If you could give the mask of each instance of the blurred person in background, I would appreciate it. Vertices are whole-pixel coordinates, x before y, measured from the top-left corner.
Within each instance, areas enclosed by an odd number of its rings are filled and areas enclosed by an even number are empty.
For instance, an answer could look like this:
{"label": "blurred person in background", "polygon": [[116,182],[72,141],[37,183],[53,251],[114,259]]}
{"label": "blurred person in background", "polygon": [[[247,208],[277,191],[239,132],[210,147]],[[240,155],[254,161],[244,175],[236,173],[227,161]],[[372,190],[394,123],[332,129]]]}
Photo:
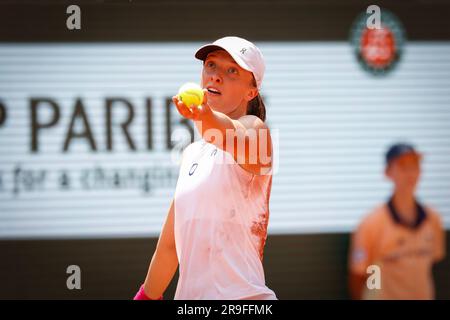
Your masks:
{"label": "blurred person in background", "polygon": [[[349,259],[349,283],[351,298],[356,299],[434,299],[435,293],[432,272],[433,264],[445,258],[445,232],[441,223],[440,217],[436,210],[418,201],[415,195],[421,172],[421,165],[422,155],[409,144],[399,143],[390,147],[386,155],[385,176],[393,182],[394,189],[393,194],[387,202],[380,205],[364,218],[352,236]],[[367,268],[374,265],[380,268],[380,287],[369,289],[366,282],[371,275]]]}

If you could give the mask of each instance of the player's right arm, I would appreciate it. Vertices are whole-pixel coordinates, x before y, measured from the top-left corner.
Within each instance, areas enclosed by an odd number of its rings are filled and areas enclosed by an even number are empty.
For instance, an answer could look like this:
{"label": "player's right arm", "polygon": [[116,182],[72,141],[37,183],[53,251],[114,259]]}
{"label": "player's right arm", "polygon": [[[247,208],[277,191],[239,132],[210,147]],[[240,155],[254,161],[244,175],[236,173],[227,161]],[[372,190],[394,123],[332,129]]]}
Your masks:
{"label": "player's right arm", "polygon": [[172,279],[177,269],[178,265],[174,233],[174,200],[172,200],[161,234],[158,241],[156,249],[151,260],[147,275],[143,286],[146,295],[151,299],[157,299],[161,297]]}

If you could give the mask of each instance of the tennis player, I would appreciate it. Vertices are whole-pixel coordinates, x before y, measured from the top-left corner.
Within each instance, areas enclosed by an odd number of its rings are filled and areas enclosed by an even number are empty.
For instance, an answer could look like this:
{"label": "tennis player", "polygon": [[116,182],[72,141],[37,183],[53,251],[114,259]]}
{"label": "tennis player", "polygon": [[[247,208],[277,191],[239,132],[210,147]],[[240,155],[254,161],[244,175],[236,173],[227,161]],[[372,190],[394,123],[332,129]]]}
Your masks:
{"label": "tennis player", "polygon": [[266,286],[262,262],[269,218],[269,203],[273,171],[272,142],[269,130],[265,122],[266,111],[260,93],[265,67],[263,55],[253,43],[238,37],[224,37],[199,49],[194,56],[203,62],[201,84],[206,98],[201,106],[186,106],[174,96],[173,101],[182,117],[193,120],[202,138],[184,149],[176,190],[144,283],[134,299],[161,299],[179,264],[179,278],[174,299],[277,299],[275,293]]}

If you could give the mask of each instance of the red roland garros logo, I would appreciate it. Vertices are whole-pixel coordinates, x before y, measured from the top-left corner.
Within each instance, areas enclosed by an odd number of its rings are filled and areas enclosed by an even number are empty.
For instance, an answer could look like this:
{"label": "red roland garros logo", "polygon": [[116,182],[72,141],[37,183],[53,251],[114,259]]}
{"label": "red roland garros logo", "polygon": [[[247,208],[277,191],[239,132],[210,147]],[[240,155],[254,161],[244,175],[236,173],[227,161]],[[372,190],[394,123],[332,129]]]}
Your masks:
{"label": "red roland garros logo", "polygon": [[398,18],[390,12],[384,9],[379,9],[378,13],[374,11],[372,15],[365,12],[359,15],[353,25],[350,38],[357,60],[364,69],[374,75],[383,75],[392,70],[399,61],[402,55],[405,38],[404,28]]}

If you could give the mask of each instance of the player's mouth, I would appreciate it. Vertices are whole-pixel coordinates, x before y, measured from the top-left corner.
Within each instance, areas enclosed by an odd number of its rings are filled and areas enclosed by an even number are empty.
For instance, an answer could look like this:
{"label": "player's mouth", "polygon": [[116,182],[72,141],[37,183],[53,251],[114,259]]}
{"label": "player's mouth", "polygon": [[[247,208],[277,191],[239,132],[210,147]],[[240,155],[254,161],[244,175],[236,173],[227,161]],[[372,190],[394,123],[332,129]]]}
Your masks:
{"label": "player's mouth", "polygon": [[221,95],[221,92],[217,89],[213,87],[207,87],[208,94],[209,93],[215,95]]}

